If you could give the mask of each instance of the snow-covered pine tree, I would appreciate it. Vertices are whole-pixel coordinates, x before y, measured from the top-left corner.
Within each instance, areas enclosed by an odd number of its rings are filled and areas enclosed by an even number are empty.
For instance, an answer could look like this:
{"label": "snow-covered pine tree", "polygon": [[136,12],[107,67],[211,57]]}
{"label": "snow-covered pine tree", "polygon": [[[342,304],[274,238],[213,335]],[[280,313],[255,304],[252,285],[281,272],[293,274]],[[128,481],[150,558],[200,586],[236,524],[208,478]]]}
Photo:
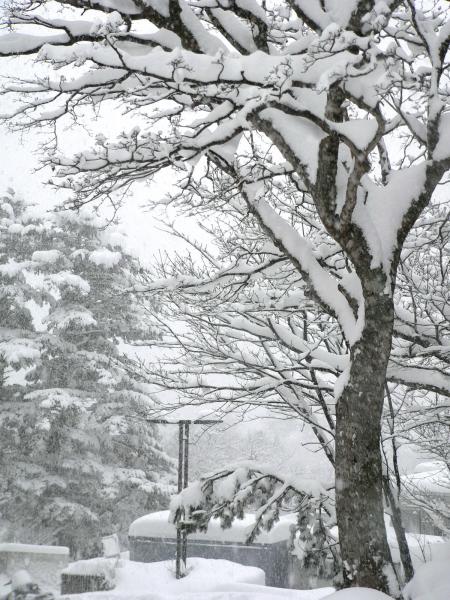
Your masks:
{"label": "snow-covered pine tree", "polygon": [[[31,273],[33,264],[30,259],[35,242],[36,225],[28,221],[31,217],[22,201],[15,196],[13,190],[9,190],[0,200],[0,391],[4,388],[5,382],[9,379],[10,383],[15,372],[34,363],[38,357],[40,345],[34,328],[32,315],[30,309],[32,305],[48,301],[49,297],[44,290],[39,290],[34,287],[27,276]],[[41,220],[39,236],[43,237],[46,224]]]}
{"label": "snow-covered pine tree", "polygon": [[[23,346],[31,348],[21,361],[11,359],[14,341],[10,341],[8,360],[22,369],[22,384],[13,388],[5,381],[2,389],[4,401],[0,420],[2,467],[7,475],[3,493],[2,516],[11,524],[5,535],[10,539],[64,544],[70,546],[73,556],[87,556],[97,551],[101,534],[117,532],[125,539],[128,524],[133,517],[166,504],[172,461],[160,448],[156,427],[145,420],[152,402],[127,375],[125,344],[144,343],[155,335],[132,297],[125,292],[140,265],[123,247],[123,240],[117,231],[102,228],[104,223],[87,211],[81,214],[62,212],[44,218],[11,196],[2,209],[10,214],[3,218],[2,241],[4,272],[9,277],[8,292],[22,303]],[[13,318],[5,314],[2,323],[4,333],[8,324],[18,327]]]}
{"label": "snow-covered pine tree", "polygon": [[32,268],[31,261],[25,259],[31,256],[35,238],[35,225],[28,221],[27,211],[23,202],[15,196],[11,189],[0,200],[0,383],[0,415],[1,421],[0,452],[0,464],[2,476],[0,478],[0,512],[2,524],[0,531],[0,535],[7,535],[6,515],[9,506],[13,506],[14,500],[9,483],[10,479],[15,474],[16,450],[19,443],[26,444],[33,441],[27,436],[27,420],[17,423],[14,428],[4,427],[14,413],[15,403],[20,400],[22,387],[17,384],[22,379],[24,370],[31,368],[40,357],[40,340],[34,326],[31,308],[34,299],[35,306],[44,301],[43,294],[32,286],[29,279]]}

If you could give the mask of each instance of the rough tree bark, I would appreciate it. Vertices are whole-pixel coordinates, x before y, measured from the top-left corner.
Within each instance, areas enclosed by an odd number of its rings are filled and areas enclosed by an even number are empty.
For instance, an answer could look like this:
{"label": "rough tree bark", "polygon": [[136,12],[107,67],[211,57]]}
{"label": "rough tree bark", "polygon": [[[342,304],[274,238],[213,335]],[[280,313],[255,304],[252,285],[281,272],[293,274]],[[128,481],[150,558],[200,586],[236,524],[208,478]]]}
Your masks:
{"label": "rough tree bark", "polygon": [[378,272],[366,273],[364,284],[365,322],[361,337],[351,350],[351,363],[348,380],[337,403],[336,413],[336,506],[341,550],[344,561],[344,585],[349,586],[363,586],[391,592],[385,567],[386,563],[392,562],[385,529],[383,503],[381,441],[381,418],[383,407],[386,372],[391,346],[394,311],[392,296],[385,291],[386,279]]}

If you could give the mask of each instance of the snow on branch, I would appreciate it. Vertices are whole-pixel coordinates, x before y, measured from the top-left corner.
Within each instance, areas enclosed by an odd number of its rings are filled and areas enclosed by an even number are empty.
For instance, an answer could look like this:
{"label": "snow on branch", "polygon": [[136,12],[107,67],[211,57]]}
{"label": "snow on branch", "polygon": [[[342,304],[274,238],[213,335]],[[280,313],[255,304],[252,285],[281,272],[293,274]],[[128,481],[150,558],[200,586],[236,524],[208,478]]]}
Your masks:
{"label": "snow on branch", "polygon": [[450,376],[448,373],[441,371],[437,368],[429,368],[416,366],[396,365],[396,361],[392,359],[387,371],[387,377],[389,381],[403,384],[413,389],[418,389],[427,390],[450,397]]}
{"label": "snow on branch", "polygon": [[337,281],[322,267],[314,256],[312,248],[305,239],[288,224],[263,198],[263,189],[259,186],[245,185],[244,192],[250,205],[260,220],[263,226],[270,234],[273,242],[285,251],[299,268],[300,272],[304,273],[318,298],[338,320],[347,339],[351,345],[358,339],[358,323],[347,300],[339,289]]}
{"label": "snow on branch", "polygon": [[337,563],[338,557],[335,547],[336,539],[330,534],[330,529],[334,524],[334,503],[329,490],[321,482],[298,476],[280,474],[279,469],[252,461],[246,461],[229,466],[203,477],[172,498],[170,509],[170,520],[188,531],[207,530],[210,519],[218,517],[223,528],[232,527],[235,519],[243,519],[246,510],[254,514],[254,523],[246,531],[246,543],[252,543],[261,531],[270,531],[284,510],[297,513],[297,524],[292,526],[291,535],[292,544],[297,537],[297,545],[302,547],[302,558],[306,561],[312,557],[315,565],[319,561]]}

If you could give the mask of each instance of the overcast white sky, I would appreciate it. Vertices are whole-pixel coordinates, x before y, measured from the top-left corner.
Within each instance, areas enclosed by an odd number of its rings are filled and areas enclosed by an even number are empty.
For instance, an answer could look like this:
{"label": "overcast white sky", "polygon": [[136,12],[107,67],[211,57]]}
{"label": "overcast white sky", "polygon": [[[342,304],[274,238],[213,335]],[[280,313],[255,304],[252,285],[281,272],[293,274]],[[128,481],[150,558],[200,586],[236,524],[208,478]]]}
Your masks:
{"label": "overcast white sky", "polygon": [[[51,177],[50,169],[35,171],[39,165],[39,149],[48,134],[34,130],[24,133],[12,132],[0,124],[0,195],[10,186],[19,194],[50,207],[58,198],[62,201],[67,196],[66,192],[58,192],[44,183]],[[175,247],[181,247],[181,243],[176,241],[170,236],[160,231],[160,225],[145,207],[146,201],[150,196],[158,195],[164,196],[170,188],[170,179],[165,172],[159,179],[158,183],[148,186],[141,184],[135,188],[134,197],[129,200],[119,215],[123,227],[128,235],[131,248],[146,262],[160,250],[171,250]],[[0,60],[0,76],[11,75],[27,77],[32,75],[38,67],[31,58],[12,58]],[[70,129],[64,135],[68,153],[91,146],[89,136],[84,139],[81,132]],[[90,121],[97,131],[101,129],[106,136],[118,134],[120,130],[128,125],[116,116],[101,124]],[[0,114],[4,114],[11,105],[2,97],[0,101]]]}
{"label": "overcast white sky", "polygon": [[[57,193],[53,188],[46,186],[44,182],[48,179],[50,175],[48,170],[35,171],[39,164],[37,149],[40,144],[40,138],[34,131],[23,134],[9,132],[5,127],[0,127],[0,194],[3,194],[9,186],[25,198],[29,198],[46,206],[51,206],[58,197],[62,200],[65,196],[64,192]],[[162,185],[145,188],[136,189],[135,197],[129,201],[119,215],[122,225],[129,238],[130,245],[144,261],[151,260],[152,255],[162,249],[172,249],[174,245],[174,240],[159,230],[160,226],[144,206],[147,195],[158,193],[163,195],[166,191]]]}

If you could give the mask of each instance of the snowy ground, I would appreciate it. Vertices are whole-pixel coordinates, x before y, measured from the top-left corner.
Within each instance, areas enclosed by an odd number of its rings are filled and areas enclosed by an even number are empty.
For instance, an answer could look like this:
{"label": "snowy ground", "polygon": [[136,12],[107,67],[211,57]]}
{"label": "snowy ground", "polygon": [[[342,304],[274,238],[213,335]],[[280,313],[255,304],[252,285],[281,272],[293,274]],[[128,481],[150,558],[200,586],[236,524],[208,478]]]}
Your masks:
{"label": "snowy ground", "polygon": [[[64,571],[75,574],[103,574],[108,578],[113,578],[115,587],[109,591],[63,596],[64,600],[316,600],[392,600],[387,596],[373,590],[357,588],[335,592],[331,587],[311,590],[293,590],[269,587],[265,587],[265,575],[261,569],[245,566],[225,560],[190,558],[188,573],[182,580],[176,580],[174,574],[174,562],[140,563],[127,560],[123,558],[119,560],[100,558],[73,563]],[[450,544],[441,544],[434,560],[423,565],[417,571],[415,577],[405,589],[405,600],[450,600]]]}
{"label": "snowy ground", "polygon": [[[112,591],[64,596],[76,600],[126,600],[161,600],[169,598],[173,600],[254,600],[260,598],[267,600],[319,600],[333,593],[333,588],[301,591],[265,587],[265,575],[261,569],[245,566],[225,560],[191,558],[188,563],[189,569],[187,576],[180,580],[175,580],[173,560],[154,563],[142,563],[120,560],[115,571],[115,587]],[[94,559],[71,564],[66,571],[74,574],[109,573],[115,559]]]}
{"label": "snowy ground", "polygon": [[424,564],[416,568],[415,575],[411,582],[407,585],[404,591],[405,600],[450,600],[450,542],[440,544],[433,549],[433,560]]}

